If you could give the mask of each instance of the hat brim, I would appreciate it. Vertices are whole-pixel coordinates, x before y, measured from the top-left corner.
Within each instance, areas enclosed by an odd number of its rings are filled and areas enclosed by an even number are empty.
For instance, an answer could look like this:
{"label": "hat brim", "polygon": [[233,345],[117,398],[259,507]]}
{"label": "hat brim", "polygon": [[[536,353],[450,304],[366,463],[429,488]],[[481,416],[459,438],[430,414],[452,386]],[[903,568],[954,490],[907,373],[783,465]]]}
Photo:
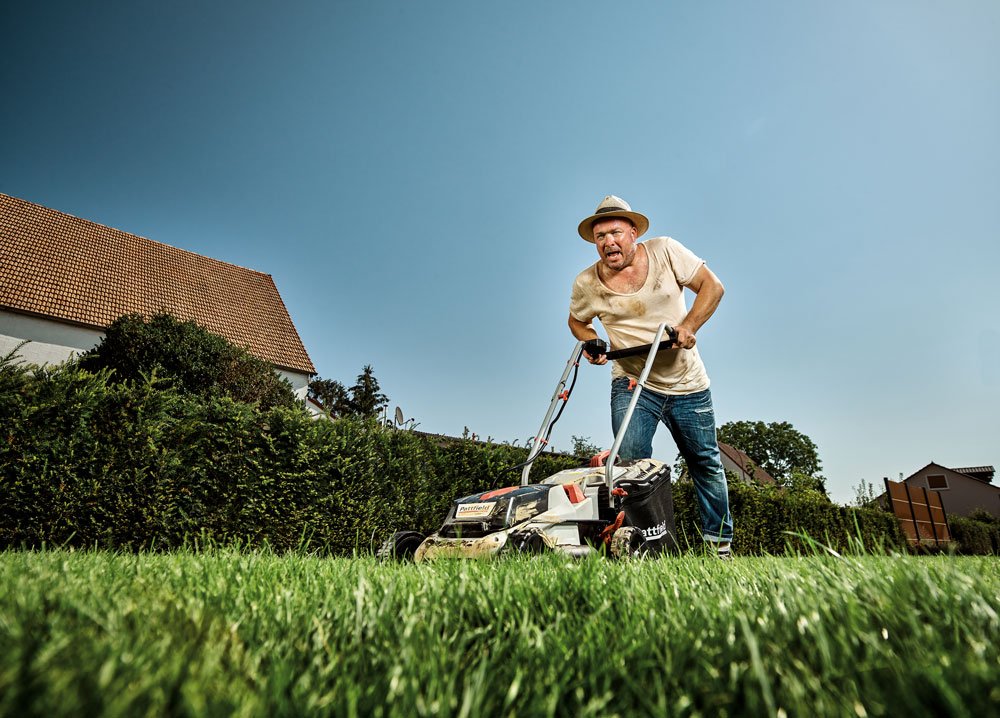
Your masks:
{"label": "hat brim", "polygon": [[620,210],[615,210],[606,212],[598,213],[592,215],[583,220],[578,227],[578,232],[581,237],[588,242],[595,243],[593,235],[592,226],[598,220],[605,220],[617,218],[629,220],[635,227],[637,232],[637,238],[642,236],[648,229],[649,223],[648,219],[642,214],[635,212]]}

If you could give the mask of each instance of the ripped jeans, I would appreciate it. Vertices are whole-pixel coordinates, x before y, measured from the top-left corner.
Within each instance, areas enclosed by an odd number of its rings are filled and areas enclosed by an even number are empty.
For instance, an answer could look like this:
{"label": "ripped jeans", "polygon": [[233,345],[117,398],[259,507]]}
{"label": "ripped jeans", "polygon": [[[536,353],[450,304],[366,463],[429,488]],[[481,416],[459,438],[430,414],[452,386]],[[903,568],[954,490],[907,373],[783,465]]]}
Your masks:
{"label": "ripped jeans", "polygon": [[[622,461],[651,457],[653,436],[660,421],[668,427],[681,455],[686,463],[695,487],[704,540],[714,542],[732,541],[733,525],[729,509],[728,486],[717,443],[715,419],[710,390],[706,390],[687,395],[663,395],[644,388],[640,397],[619,450],[619,455]],[[611,402],[613,430],[616,436],[632,397],[628,377],[619,377],[612,380]]]}

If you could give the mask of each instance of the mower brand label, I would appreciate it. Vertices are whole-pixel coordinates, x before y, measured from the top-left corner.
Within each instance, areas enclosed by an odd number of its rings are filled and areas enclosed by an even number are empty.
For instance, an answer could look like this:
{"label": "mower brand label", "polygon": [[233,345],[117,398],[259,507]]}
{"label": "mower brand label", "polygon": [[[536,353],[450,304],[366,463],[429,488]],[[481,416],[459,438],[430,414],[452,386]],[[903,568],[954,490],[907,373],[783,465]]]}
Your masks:
{"label": "mower brand label", "polygon": [[477,503],[465,503],[457,505],[456,514],[456,519],[477,518],[484,518],[489,516],[492,512],[497,502],[481,502]]}
{"label": "mower brand label", "polygon": [[654,540],[659,539],[666,535],[667,529],[666,520],[650,528],[642,529],[642,532],[646,540]]}

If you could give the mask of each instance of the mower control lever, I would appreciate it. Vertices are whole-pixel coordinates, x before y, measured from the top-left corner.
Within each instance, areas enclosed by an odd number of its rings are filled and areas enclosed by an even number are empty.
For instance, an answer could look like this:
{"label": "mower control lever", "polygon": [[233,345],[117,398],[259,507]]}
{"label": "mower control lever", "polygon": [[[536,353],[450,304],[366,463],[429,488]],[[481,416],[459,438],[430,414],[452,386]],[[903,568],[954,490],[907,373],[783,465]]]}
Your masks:
{"label": "mower control lever", "polygon": [[[606,355],[608,360],[613,360],[632,356],[647,355],[652,347],[652,343],[609,352],[606,342],[598,338],[584,342],[583,350],[589,355],[595,358],[600,355]],[[666,327],[665,331],[669,338],[660,342],[658,351],[674,347],[677,341],[677,332],[674,328]]]}

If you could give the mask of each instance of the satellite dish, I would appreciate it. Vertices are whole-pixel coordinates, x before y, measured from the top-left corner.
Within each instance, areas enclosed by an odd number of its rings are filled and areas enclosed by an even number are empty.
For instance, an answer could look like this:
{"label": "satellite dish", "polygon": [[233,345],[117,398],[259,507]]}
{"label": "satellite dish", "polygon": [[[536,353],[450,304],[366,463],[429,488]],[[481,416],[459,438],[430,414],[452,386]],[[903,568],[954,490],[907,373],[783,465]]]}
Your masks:
{"label": "satellite dish", "polygon": [[395,420],[397,424],[401,425],[405,422],[404,415],[400,407],[398,405],[395,410]]}

